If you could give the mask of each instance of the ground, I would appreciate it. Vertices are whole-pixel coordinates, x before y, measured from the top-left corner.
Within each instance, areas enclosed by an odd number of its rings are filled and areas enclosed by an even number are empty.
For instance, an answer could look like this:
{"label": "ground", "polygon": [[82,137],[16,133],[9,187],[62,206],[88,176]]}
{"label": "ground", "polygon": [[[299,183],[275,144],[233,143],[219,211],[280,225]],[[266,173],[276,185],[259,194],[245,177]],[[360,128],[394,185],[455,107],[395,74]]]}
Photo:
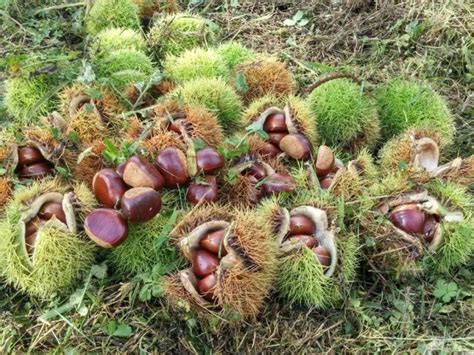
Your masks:
{"label": "ground", "polygon": [[[270,301],[256,322],[236,326],[199,323],[191,313],[178,319],[161,298],[156,275],[146,274],[125,282],[119,280],[102,264],[96,265],[71,296],[58,296],[44,302],[28,297],[7,286],[0,285],[0,352],[48,352],[60,353],[156,351],[201,353],[268,352],[425,352],[433,350],[445,352],[474,350],[474,286],[472,280],[473,260],[469,265],[450,275],[428,275],[398,280],[393,280],[366,270],[363,263],[360,280],[354,285],[343,305],[325,312],[286,306],[277,300]],[[210,1],[195,0],[183,5],[221,24],[223,40],[238,40],[259,51],[265,51],[285,59],[296,73],[301,92],[319,77],[331,71],[349,71],[364,80],[365,85],[373,85],[396,76],[428,81],[445,96],[456,119],[457,140],[448,156],[473,154],[474,125],[472,88],[474,71],[473,45],[474,19],[472,5],[467,1],[362,1],[356,0],[300,1],[248,1],[240,0]],[[13,2],[8,11],[2,11],[3,20],[0,50],[3,75],[15,70],[16,63],[33,51],[52,52],[61,47],[73,48],[81,56],[84,46],[80,23],[84,10],[84,3],[34,1]],[[304,13],[294,25],[285,20],[293,18],[300,10]],[[0,110],[0,120],[9,118]]]}

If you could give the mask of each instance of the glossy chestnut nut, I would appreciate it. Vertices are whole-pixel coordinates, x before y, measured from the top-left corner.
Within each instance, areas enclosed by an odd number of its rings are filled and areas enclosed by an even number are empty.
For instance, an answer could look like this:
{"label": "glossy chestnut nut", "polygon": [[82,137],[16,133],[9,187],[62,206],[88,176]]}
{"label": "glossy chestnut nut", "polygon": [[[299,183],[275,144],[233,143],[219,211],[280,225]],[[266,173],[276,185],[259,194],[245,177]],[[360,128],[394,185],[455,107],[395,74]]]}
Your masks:
{"label": "glossy chestnut nut", "polygon": [[159,212],[161,208],[161,198],[159,192],[149,187],[137,187],[126,191],[121,200],[121,209],[125,218],[134,223],[144,223],[154,218]]}
{"label": "glossy chestnut nut", "polygon": [[214,288],[216,287],[217,283],[217,277],[215,273],[212,273],[198,281],[197,288],[199,294],[203,296],[203,298],[211,302],[215,301],[214,300]]}
{"label": "glossy chestnut nut", "polygon": [[39,149],[33,147],[29,147],[25,146],[26,147],[19,148],[18,151],[18,167],[20,168],[27,165],[30,165],[38,163],[45,162],[45,159]]}
{"label": "glossy chestnut nut", "polygon": [[112,248],[117,246],[124,242],[128,235],[128,224],[124,217],[117,211],[112,209],[101,208],[94,210],[88,214],[84,221],[84,228],[87,235],[95,242],[102,247],[107,248]]}
{"label": "glossy chestnut nut", "polygon": [[94,193],[97,199],[104,207],[111,208],[117,208],[120,206],[120,202],[123,195],[127,189],[126,185],[118,173],[116,173],[113,169],[107,168],[101,170],[95,174],[92,184]]}
{"label": "glossy chestnut nut", "polygon": [[195,205],[199,203],[200,201],[205,202],[213,202],[217,201],[218,197],[218,190],[216,178],[213,176],[205,176],[206,183],[200,183],[194,182],[189,185],[187,192],[187,199],[191,204]]}
{"label": "glossy chestnut nut", "polygon": [[182,151],[178,149],[173,147],[169,147],[161,151],[156,160],[156,165],[163,176],[166,182],[167,186],[172,187],[183,185],[188,181],[189,176],[187,166],[186,157]]}
{"label": "glossy chestnut nut", "polygon": [[266,119],[263,126],[263,130],[270,133],[283,133],[288,132],[287,126],[285,120],[285,115],[282,113],[274,113],[270,115],[266,118]]}
{"label": "glossy chestnut nut", "polygon": [[294,159],[299,160],[305,160],[309,159],[311,151],[311,145],[308,139],[304,136],[300,134],[288,134],[280,141],[279,148],[289,156]]}
{"label": "glossy chestnut nut", "polygon": [[214,254],[204,249],[197,249],[194,254],[192,263],[194,272],[197,277],[202,278],[212,273],[217,269],[219,265],[219,261],[218,257]]}
{"label": "glossy chestnut nut", "polygon": [[438,222],[437,218],[433,215],[426,215],[423,230],[423,236],[425,240],[427,243],[431,243],[433,240],[436,233],[437,227],[439,222]]}
{"label": "glossy chestnut nut", "polygon": [[48,163],[44,162],[40,162],[40,163],[33,164],[31,165],[25,166],[19,170],[18,174],[20,178],[25,179],[33,179],[37,180],[53,174],[53,171]]}
{"label": "glossy chestnut nut", "polygon": [[251,176],[255,178],[258,181],[266,177],[266,172],[264,168],[261,164],[255,163],[250,166],[244,170],[240,173],[244,176]]}
{"label": "glossy chestnut nut", "polygon": [[295,235],[291,236],[287,239],[293,241],[293,240],[297,240],[309,248],[312,248],[317,245],[317,241],[313,236],[309,235]]}
{"label": "glossy chestnut nut", "polygon": [[127,161],[126,161],[122,163],[117,166],[115,170],[118,175],[123,179],[123,176],[126,164],[127,164]]}
{"label": "glossy chestnut nut", "polygon": [[159,170],[153,165],[144,159],[138,156],[133,156],[127,160],[123,173],[123,179],[126,184],[132,187],[149,187],[157,190],[164,186],[165,180]]}
{"label": "glossy chestnut nut", "polygon": [[31,221],[27,223],[26,222],[25,239],[25,245],[27,252],[28,255],[32,255],[38,235],[38,232],[37,234],[39,228],[42,223],[38,218],[36,218]]}
{"label": "glossy chestnut nut", "polygon": [[301,215],[290,216],[290,220],[289,235],[313,235],[316,231],[316,227],[312,220],[305,216]]}
{"label": "glossy chestnut nut", "polygon": [[425,212],[420,209],[416,204],[408,204],[400,206],[394,208],[390,215],[390,221],[398,228],[409,234],[421,234],[424,232],[425,216]]}
{"label": "glossy chestnut nut", "polygon": [[41,221],[38,217],[36,217],[34,218],[25,224],[25,238],[27,238],[34,234],[38,231],[39,226],[45,222]]}
{"label": "glossy chestnut nut", "polygon": [[222,256],[226,256],[227,252],[223,244],[223,238],[226,233],[226,229],[221,229],[223,230],[219,230],[209,233],[205,238],[201,240],[200,245],[203,248],[213,253]]}
{"label": "glossy chestnut nut", "polygon": [[313,249],[314,254],[317,256],[317,257],[322,266],[327,267],[331,264],[331,257],[327,249],[320,245]]}
{"label": "glossy chestnut nut", "polygon": [[269,142],[265,142],[261,149],[260,148],[260,153],[265,157],[275,157],[279,155],[282,152],[280,148],[277,146]]}
{"label": "glossy chestnut nut", "polygon": [[179,119],[172,121],[168,126],[168,130],[176,133],[180,135],[182,134],[181,129],[182,125],[183,125],[185,120],[183,119]]}
{"label": "glossy chestnut nut", "polygon": [[270,143],[275,144],[273,145],[279,146],[280,142],[287,134],[288,133],[270,133],[268,134],[269,138],[268,139]]}
{"label": "glossy chestnut nut", "polygon": [[262,191],[265,195],[278,194],[283,192],[287,192],[289,193],[295,190],[295,184],[293,179],[290,175],[279,173],[275,173],[269,177],[267,181],[262,184]]}
{"label": "glossy chestnut nut", "polygon": [[224,158],[214,149],[209,147],[198,151],[196,154],[196,158],[197,166],[204,174],[209,174],[214,172],[222,168],[225,163]]}
{"label": "glossy chestnut nut", "polygon": [[53,216],[63,223],[66,224],[66,216],[61,203],[52,201],[44,204],[43,204],[38,212],[38,217],[44,220],[48,220],[52,218]]}
{"label": "glossy chestnut nut", "polygon": [[316,173],[318,177],[324,177],[331,173],[335,166],[335,159],[334,155],[332,151],[329,147],[325,145],[321,145],[318,150],[318,152],[315,164]]}
{"label": "glossy chestnut nut", "polygon": [[333,178],[331,177],[326,177],[319,180],[319,181],[321,189],[326,190],[327,190],[331,187],[333,180]]}

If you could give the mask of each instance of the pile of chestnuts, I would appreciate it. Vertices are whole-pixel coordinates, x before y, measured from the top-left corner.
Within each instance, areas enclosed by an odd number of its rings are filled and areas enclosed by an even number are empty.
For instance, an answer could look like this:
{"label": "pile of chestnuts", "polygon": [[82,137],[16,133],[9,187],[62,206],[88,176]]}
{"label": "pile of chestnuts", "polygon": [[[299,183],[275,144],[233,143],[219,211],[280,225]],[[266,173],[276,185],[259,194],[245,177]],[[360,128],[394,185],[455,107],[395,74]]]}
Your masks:
{"label": "pile of chestnuts", "polygon": [[18,161],[17,166],[15,171],[20,179],[23,180],[29,179],[38,180],[50,175],[53,175],[54,170],[52,164],[46,159],[38,148],[34,147],[26,146],[18,148],[17,155],[18,153]]}

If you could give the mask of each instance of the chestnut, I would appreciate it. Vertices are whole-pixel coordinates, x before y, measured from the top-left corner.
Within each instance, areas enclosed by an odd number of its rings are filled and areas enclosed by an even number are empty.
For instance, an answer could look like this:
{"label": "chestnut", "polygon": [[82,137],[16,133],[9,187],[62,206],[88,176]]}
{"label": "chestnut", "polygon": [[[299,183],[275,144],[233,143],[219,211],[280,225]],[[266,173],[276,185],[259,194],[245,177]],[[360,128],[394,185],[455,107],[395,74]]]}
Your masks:
{"label": "chestnut", "polygon": [[219,230],[209,233],[205,238],[201,240],[200,245],[203,248],[211,252],[221,256],[226,256],[227,252],[223,244],[223,238],[226,233],[226,229],[221,229],[223,230]]}
{"label": "chestnut", "polygon": [[43,204],[38,212],[38,217],[44,220],[48,220],[50,219],[54,216],[60,221],[65,224],[66,224],[66,216],[61,203],[52,201],[44,204]]}
{"label": "chestnut", "polygon": [[277,146],[279,146],[280,142],[287,134],[288,133],[270,133],[268,134],[269,138],[269,142]]}
{"label": "chestnut", "polygon": [[30,165],[46,161],[39,149],[33,147],[29,147],[25,146],[18,149],[18,167],[20,168],[27,165]]}
{"label": "chestnut", "polygon": [[35,245],[38,235],[36,230],[35,232],[25,236],[25,244],[28,255],[32,255],[34,250]]}
{"label": "chestnut", "polygon": [[277,146],[269,142],[265,142],[261,149],[260,148],[260,153],[265,157],[274,157],[278,156],[281,152],[280,148]]}
{"label": "chestnut", "polygon": [[164,186],[165,180],[161,173],[159,172],[157,168],[150,163],[144,159],[138,156],[133,156],[127,160],[123,173],[123,179],[126,184],[132,187],[149,187],[157,190]]}
{"label": "chestnut", "polygon": [[50,166],[47,162],[42,162],[22,167],[18,173],[19,177],[23,179],[41,179],[49,175],[53,175],[53,171]]}
{"label": "chestnut", "polygon": [[214,254],[204,249],[197,249],[194,254],[192,263],[194,272],[197,277],[202,278],[212,273],[216,270],[219,265],[219,261],[218,257]]}
{"label": "chestnut", "polygon": [[198,151],[196,154],[196,158],[197,166],[204,174],[209,174],[215,172],[223,167],[225,163],[224,158],[214,149],[209,147]]}
{"label": "chestnut", "polygon": [[203,298],[211,302],[215,301],[214,300],[214,289],[217,284],[217,277],[215,273],[212,273],[198,281],[197,288],[199,294],[203,296]]}
{"label": "chestnut", "polygon": [[290,240],[297,240],[309,248],[312,248],[317,245],[317,241],[313,236],[309,235],[294,235],[287,239]]}
{"label": "chestnut", "polygon": [[327,249],[320,245],[313,249],[314,254],[317,256],[317,257],[322,266],[327,267],[330,265],[331,261],[331,257],[328,252]]}
{"label": "chestnut", "polygon": [[179,186],[185,184],[188,180],[189,176],[187,166],[186,157],[184,153],[180,150],[174,147],[166,148],[160,152],[156,160],[156,165],[163,176],[166,182],[169,187],[174,187]]}
{"label": "chestnut", "polygon": [[332,151],[329,147],[325,145],[321,145],[318,150],[318,152],[315,164],[316,173],[318,177],[324,177],[331,173],[335,166],[335,159],[334,155]]}
{"label": "chestnut", "polygon": [[127,186],[119,175],[113,169],[107,168],[101,170],[95,174],[92,184],[94,193],[97,199],[104,207],[111,208],[117,208],[120,206],[120,202],[123,195],[127,191]]}
{"label": "chestnut", "polygon": [[432,242],[435,235],[438,223],[438,222],[437,218],[433,215],[426,215],[425,218],[425,222],[423,228],[423,236],[425,240],[428,244]]}
{"label": "chestnut", "polygon": [[284,113],[274,113],[270,115],[266,118],[266,119],[263,126],[263,130],[270,133],[283,133],[288,132],[287,126],[285,121],[285,117]]}
{"label": "chestnut", "polygon": [[134,223],[143,223],[149,221],[158,214],[161,208],[161,198],[159,192],[149,187],[137,187],[126,191],[121,200],[121,209],[125,218]]}
{"label": "chestnut", "polygon": [[196,205],[201,201],[206,202],[213,202],[217,201],[218,195],[218,189],[216,179],[214,176],[205,176],[206,183],[198,183],[194,182],[189,185],[187,192],[187,199],[191,204]]}
{"label": "chestnut", "polygon": [[168,126],[168,130],[176,133],[180,135],[182,134],[181,130],[181,126],[184,124],[185,120],[183,119],[179,119],[172,121]]}
{"label": "chestnut", "polygon": [[117,166],[115,170],[118,175],[123,179],[123,176],[125,168],[127,161],[126,161],[124,162],[123,162]]}
{"label": "chestnut", "polygon": [[425,213],[415,204],[407,204],[396,207],[391,213],[389,217],[394,226],[402,230],[407,233],[412,234],[422,234],[424,231],[425,217]]}
{"label": "chestnut", "polygon": [[308,235],[313,235],[316,231],[316,227],[312,220],[305,216],[301,215],[290,216],[290,221],[289,234],[292,235],[299,235],[303,234]]}
{"label": "chestnut", "polygon": [[244,176],[251,176],[255,178],[258,181],[266,177],[266,172],[264,168],[261,164],[255,163],[250,166],[244,170],[240,173]]}
{"label": "chestnut", "polygon": [[25,224],[25,238],[27,238],[36,233],[39,227],[43,222],[37,217],[34,218]]}
{"label": "chestnut", "polygon": [[309,159],[311,151],[311,145],[308,139],[304,136],[300,134],[288,134],[281,140],[279,145],[280,149],[290,156],[291,158],[299,160],[305,160]]}
{"label": "chestnut", "polygon": [[327,190],[331,187],[333,180],[333,178],[331,177],[326,177],[319,180],[319,181],[321,189],[326,190]]}
{"label": "chestnut", "polygon": [[84,221],[84,228],[87,235],[95,242],[102,247],[107,248],[112,248],[121,244],[128,237],[128,224],[124,217],[116,210],[103,208],[99,208],[94,210],[87,215]]}
{"label": "chestnut", "polygon": [[279,173],[275,173],[269,177],[267,181],[262,184],[262,192],[266,195],[274,194],[278,194],[284,192],[292,192],[295,188],[295,184],[293,179],[290,175]]}

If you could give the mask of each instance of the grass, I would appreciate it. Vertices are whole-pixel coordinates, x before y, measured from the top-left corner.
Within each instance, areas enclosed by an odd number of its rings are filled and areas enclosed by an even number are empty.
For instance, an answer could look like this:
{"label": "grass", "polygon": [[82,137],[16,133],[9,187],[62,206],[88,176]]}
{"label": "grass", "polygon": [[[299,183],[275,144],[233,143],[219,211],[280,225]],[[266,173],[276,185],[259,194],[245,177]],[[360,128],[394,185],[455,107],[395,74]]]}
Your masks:
{"label": "grass", "polygon": [[[115,275],[114,270],[99,261],[83,278],[77,290],[69,295],[55,295],[44,302],[20,293],[0,283],[0,353],[35,352],[67,353],[104,352],[183,352],[187,353],[282,352],[435,352],[474,351],[474,288],[472,277],[474,262],[471,258],[466,265],[448,274],[434,274],[394,281],[372,271],[363,259],[361,263],[360,276],[342,307],[325,312],[290,306],[274,300],[268,302],[257,323],[235,326],[198,323],[192,312],[176,316],[161,298],[160,279],[163,271],[158,268],[125,281]],[[236,40],[257,51],[266,51],[287,61],[295,75],[301,90],[328,73],[339,71],[356,74],[370,90],[372,84],[384,82],[395,76],[426,80],[446,98],[455,120],[457,131],[453,148],[447,156],[474,154],[474,146],[472,81],[474,66],[470,52],[472,48],[472,6],[466,1],[456,0],[441,2],[419,1],[354,1],[349,5],[330,5],[331,1],[287,2],[215,1],[192,1],[190,8],[220,24],[222,40]],[[32,53],[46,54],[66,47],[82,56],[85,38],[80,21],[86,8],[71,2],[59,9],[56,2],[44,2],[43,8],[25,6],[26,1],[10,1],[8,12],[2,12],[0,47],[1,81]],[[305,26],[284,26],[284,20],[292,18],[300,9],[309,21]],[[0,104],[0,124],[9,119]],[[451,283],[456,286],[445,289],[443,285]]]}

